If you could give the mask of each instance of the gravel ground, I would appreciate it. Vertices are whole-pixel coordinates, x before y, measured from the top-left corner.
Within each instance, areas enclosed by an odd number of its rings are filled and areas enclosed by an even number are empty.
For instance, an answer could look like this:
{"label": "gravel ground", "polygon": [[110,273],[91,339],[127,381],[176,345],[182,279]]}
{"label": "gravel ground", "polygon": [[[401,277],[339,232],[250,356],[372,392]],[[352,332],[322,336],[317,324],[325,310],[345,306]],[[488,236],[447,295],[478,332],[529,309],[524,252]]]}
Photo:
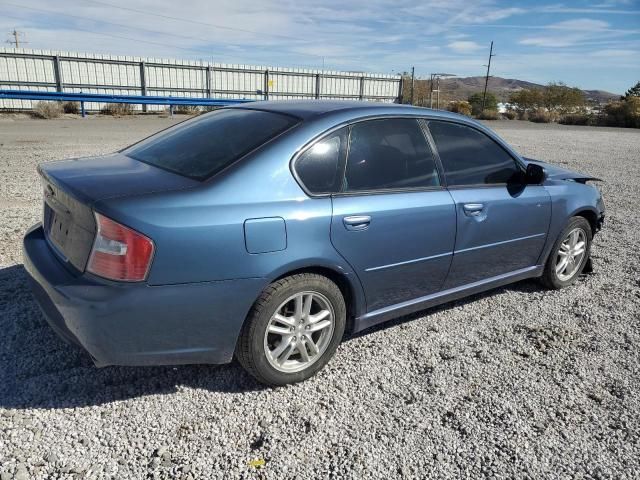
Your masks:
{"label": "gravel ground", "polygon": [[523,154],[584,171],[604,179],[602,187],[608,209],[605,230],[597,236],[593,251],[595,272],[563,291],[545,291],[535,281],[527,281],[389,323],[345,341],[326,370],[303,384],[277,389],[265,388],[255,383],[238,365],[147,368],[94,368],[86,354],[65,345],[47,326],[29,292],[20,254],[21,235],[40,218],[41,196],[35,165],[53,159],[109,152],[172,123],[171,119],[150,117],[41,120],[0,118],[0,376],[0,480],[36,478],[445,478],[640,478],[640,273],[640,217],[637,210],[640,193],[640,131],[509,122],[489,123]]}

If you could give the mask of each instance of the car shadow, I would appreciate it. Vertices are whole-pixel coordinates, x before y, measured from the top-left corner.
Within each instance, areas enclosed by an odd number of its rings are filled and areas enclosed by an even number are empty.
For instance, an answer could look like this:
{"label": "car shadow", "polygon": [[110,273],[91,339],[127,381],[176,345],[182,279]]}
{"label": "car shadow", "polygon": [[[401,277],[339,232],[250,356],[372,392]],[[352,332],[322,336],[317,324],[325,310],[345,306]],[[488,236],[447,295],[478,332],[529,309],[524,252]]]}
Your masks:
{"label": "car shadow", "polygon": [[426,316],[442,311],[448,310],[471,303],[475,302],[483,298],[491,297],[499,295],[505,292],[518,292],[529,293],[542,291],[546,289],[535,279],[527,279],[518,282],[468,296],[458,300],[452,301],[398,317],[373,326],[354,334],[350,335],[347,341],[375,332],[385,330],[412,321],[422,319]]}
{"label": "car shadow", "polygon": [[0,408],[66,408],[98,405],[114,401],[150,395],[173,393],[182,388],[191,388],[232,393],[260,390],[265,388],[246,373],[236,362],[223,366],[195,365],[168,367],[114,367],[96,368],[87,353],[78,347],[67,344],[56,335],[47,323],[30,291],[26,271],[22,265],[0,268],[0,330],[2,337],[0,344]]}
{"label": "car shadow", "polygon": [[[48,325],[30,291],[25,270],[21,264],[0,269],[0,331],[4,340],[0,343],[0,408],[14,409],[39,408],[69,408],[99,405],[115,401],[151,395],[161,395],[176,392],[182,388],[202,389],[215,392],[240,393],[267,389],[245,373],[237,362],[222,366],[198,365],[167,367],[116,367],[96,368],[86,352],[61,340]],[[427,314],[448,309],[508,290],[531,292],[541,288],[536,282],[526,281],[398,318],[347,337],[346,341],[423,317]]]}

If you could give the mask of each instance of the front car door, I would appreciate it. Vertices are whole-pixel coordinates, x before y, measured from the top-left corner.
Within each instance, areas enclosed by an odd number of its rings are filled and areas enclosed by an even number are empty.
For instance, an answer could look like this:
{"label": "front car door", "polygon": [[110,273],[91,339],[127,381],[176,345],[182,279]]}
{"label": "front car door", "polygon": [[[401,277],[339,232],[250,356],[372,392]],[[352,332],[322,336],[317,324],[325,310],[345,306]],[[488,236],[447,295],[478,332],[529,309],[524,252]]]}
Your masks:
{"label": "front car door", "polygon": [[431,120],[427,122],[429,131],[443,166],[447,187],[455,203],[457,218],[457,232],[451,268],[444,287],[448,289],[533,267],[537,264],[548,232],[551,213],[551,202],[549,194],[542,185],[524,185],[524,166],[498,143],[485,133],[472,127],[451,122]]}
{"label": "front car door", "polygon": [[349,145],[340,192],[333,196],[333,212],[330,241],[356,272],[363,286],[369,312],[436,292],[441,289],[449,269],[455,236],[455,209],[451,196],[442,186],[435,156],[430,147],[423,126],[416,118],[387,118],[357,122],[349,127]]}

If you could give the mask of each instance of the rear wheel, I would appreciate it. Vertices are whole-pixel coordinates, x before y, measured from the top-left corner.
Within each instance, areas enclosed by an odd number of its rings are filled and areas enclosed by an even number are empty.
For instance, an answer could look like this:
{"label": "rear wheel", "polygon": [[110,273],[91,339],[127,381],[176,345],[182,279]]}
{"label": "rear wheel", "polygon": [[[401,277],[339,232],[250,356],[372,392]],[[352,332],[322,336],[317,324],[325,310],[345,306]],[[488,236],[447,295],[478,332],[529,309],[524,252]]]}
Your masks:
{"label": "rear wheel", "polygon": [[302,381],[312,376],[325,366],[334,353],[343,336],[346,320],[346,308],[344,299],[338,287],[327,278],[316,274],[297,274],[277,281],[266,289],[255,304],[242,330],[236,352],[236,356],[245,369],[259,381],[271,385],[282,385]]}
{"label": "rear wheel", "polygon": [[592,231],[589,223],[584,217],[572,217],[567,226],[559,236],[548,258],[542,278],[542,283],[549,288],[557,289],[565,287],[574,283],[583,269],[589,258],[592,239]]}

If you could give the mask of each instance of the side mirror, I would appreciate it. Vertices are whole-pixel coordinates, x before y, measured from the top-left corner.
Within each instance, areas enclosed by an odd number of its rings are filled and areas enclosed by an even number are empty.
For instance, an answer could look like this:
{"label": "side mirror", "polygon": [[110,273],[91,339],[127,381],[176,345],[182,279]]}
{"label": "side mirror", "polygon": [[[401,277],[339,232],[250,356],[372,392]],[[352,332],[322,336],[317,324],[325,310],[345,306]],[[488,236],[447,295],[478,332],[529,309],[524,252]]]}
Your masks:
{"label": "side mirror", "polygon": [[527,166],[525,177],[526,181],[526,184],[539,184],[543,183],[546,178],[546,173],[543,167],[537,164],[529,163]]}

